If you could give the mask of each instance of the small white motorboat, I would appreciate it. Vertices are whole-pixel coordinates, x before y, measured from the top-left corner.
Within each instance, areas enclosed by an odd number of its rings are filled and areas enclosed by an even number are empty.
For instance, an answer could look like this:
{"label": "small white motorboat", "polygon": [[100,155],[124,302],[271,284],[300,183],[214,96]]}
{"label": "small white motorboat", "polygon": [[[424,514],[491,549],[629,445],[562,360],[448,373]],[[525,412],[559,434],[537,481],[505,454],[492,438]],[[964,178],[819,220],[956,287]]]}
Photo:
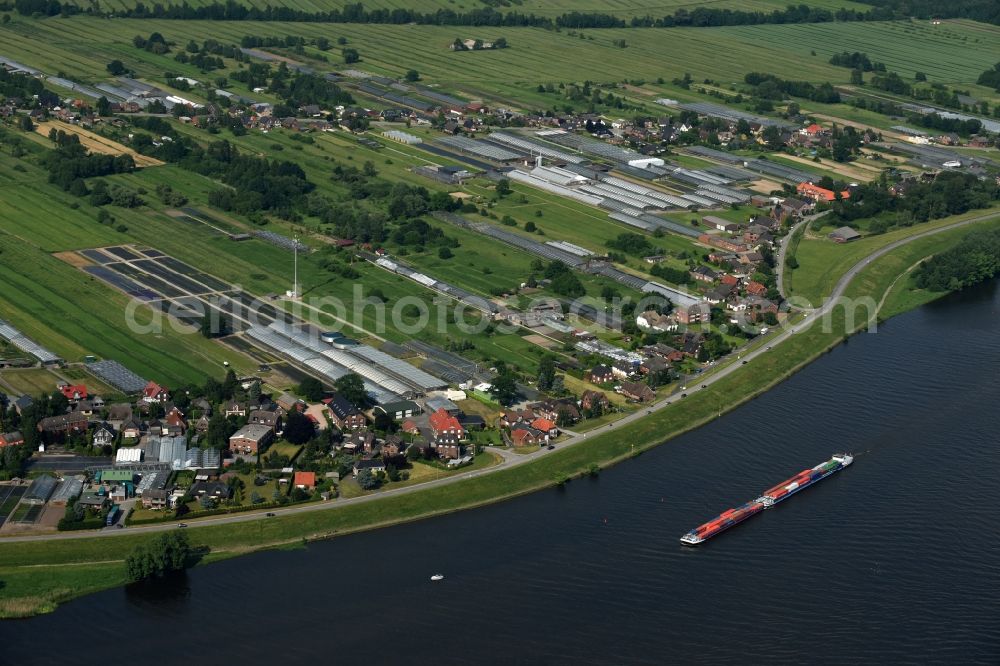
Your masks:
{"label": "small white motorboat", "polygon": [[433,581],[439,581],[444,579],[444,576],[441,574],[436,574],[431,576],[430,580]]}

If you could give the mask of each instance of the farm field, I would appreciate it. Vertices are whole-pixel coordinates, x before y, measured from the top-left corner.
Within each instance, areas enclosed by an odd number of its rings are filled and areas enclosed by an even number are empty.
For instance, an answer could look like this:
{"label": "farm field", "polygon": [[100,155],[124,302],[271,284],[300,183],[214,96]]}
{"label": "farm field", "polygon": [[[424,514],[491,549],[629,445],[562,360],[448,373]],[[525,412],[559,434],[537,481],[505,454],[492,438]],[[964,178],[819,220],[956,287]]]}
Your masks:
{"label": "farm field", "polygon": [[853,265],[872,252],[898,239],[965,219],[981,217],[991,212],[998,213],[995,205],[991,210],[978,210],[955,216],[931,221],[911,227],[893,230],[881,235],[867,236],[848,244],[837,244],[825,236],[832,229],[826,226],[820,233],[808,229],[795,251],[795,256],[799,263],[799,268],[785,273],[785,285],[789,295],[807,299],[814,305],[818,305],[825,294],[829,293],[839,277]]}
{"label": "farm field", "polygon": [[817,58],[826,63],[832,54],[843,51],[848,44],[855,45],[851,50],[863,50],[874,61],[884,62],[888,69],[910,79],[919,71],[926,74],[929,82],[973,84],[979,74],[1000,60],[1000,27],[966,21],[948,21],[936,26],[920,21],[742,26],[718,29],[734,40],[761,43],[780,42],[783,48],[802,60]]}
{"label": "farm field", "polygon": [[95,133],[65,122],[57,120],[51,120],[37,123],[34,130],[39,134],[47,137],[51,131],[55,130],[78,136],[81,144],[90,152],[115,156],[126,154],[131,155],[137,167],[157,166],[163,164],[160,160],[140,154],[130,148]]}
{"label": "farm field", "polygon": [[[625,19],[635,16],[660,16],[673,13],[681,9],[690,11],[699,7],[705,7],[763,11],[786,8],[785,0],[722,0],[718,2],[703,2],[684,0],[526,0],[508,7],[494,7],[499,12],[513,11],[541,16],[555,16],[570,12],[596,12],[613,15]],[[406,9],[429,13],[441,10],[464,12],[484,9],[485,5],[475,0],[369,0],[363,3],[366,9]],[[328,11],[352,4],[350,0],[241,0],[240,4],[259,8],[272,7],[286,7],[300,11],[315,12]],[[868,8],[862,4],[846,0],[816,0],[810,6],[832,9],[846,8],[863,10]],[[106,11],[134,7],[139,0],[108,0],[100,5]],[[195,7],[212,4],[209,0],[194,0],[187,3]],[[91,6],[82,0],[76,0],[76,4],[85,8]],[[165,7],[180,2],[164,2]]]}
{"label": "farm field", "polygon": [[[906,22],[803,24],[700,28],[592,30],[586,39],[534,28],[462,28],[461,34],[484,39],[506,37],[511,48],[495,51],[454,53],[447,47],[455,39],[456,27],[294,23],[267,23],[267,34],[333,38],[344,37],[362,54],[358,69],[399,77],[416,63],[426,82],[461,91],[467,89],[499,94],[524,90],[541,82],[577,81],[583,78],[578,63],[588,62],[586,77],[593,81],[672,78],[689,71],[697,81],[707,76],[723,84],[740,81],[746,71],[768,71],[787,78],[848,83],[850,70],[828,64],[829,56],[849,43],[865,44],[870,56],[909,76],[918,70],[926,72],[931,81],[967,83],[1000,58],[1000,28],[956,20],[940,27]],[[79,16],[67,19],[16,20],[0,28],[2,49],[30,65],[92,79],[110,59],[119,58],[145,76],[159,80],[165,70],[201,77],[195,68],[178,64],[170,55],[157,56],[131,46],[132,36],[158,30],[170,41],[217,39],[237,44],[244,35],[261,32],[259,23],[248,22],[141,20],[105,20]],[[340,66],[336,52],[330,52],[330,70]],[[85,54],[78,51],[80,42],[92,45]],[[629,47],[622,49],[614,44],[623,38]],[[379,48],[383,44],[395,44],[395,49]]]}
{"label": "farm field", "polygon": [[35,396],[42,394],[49,394],[56,390],[56,384],[60,379],[49,370],[44,368],[26,368],[22,369],[7,369],[0,371],[0,382],[14,389],[19,393]]}

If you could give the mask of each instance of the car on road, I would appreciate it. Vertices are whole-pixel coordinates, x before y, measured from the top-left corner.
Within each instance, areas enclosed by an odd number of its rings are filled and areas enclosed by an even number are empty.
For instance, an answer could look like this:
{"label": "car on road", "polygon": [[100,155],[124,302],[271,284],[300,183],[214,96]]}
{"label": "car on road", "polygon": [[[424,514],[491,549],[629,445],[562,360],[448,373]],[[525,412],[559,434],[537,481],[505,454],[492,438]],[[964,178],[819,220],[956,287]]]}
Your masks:
{"label": "car on road", "polygon": [[555,448],[554,445],[550,444],[547,446],[547,450],[553,450]]}
{"label": "car on road", "polygon": [[679,396],[682,398],[688,397],[687,396],[687,394],[685,393],[683,393]]}
{"label": "car on road", "polygon": [[772,348],[771,346],[767,346],[766,349],[766,351],[770,351]]}
{"label": "car on road", "polygon": [[186,528],[189,526],[185,523],[181,523],[176,527],[181,528]]}
{"label": "car on road", "polygon": [[708,386],[704,384],[702,385],[701,386],[702,389],[706,389],[707,387]]}
{"label": "car on road", "polygon": [[266,512],[266,517],[275,517],[276,515],[276,514],[272,512],[268,512],[267,514]]}
{"label": "car on road", "polygon": [[742,363],[742,365],[746,365],[748,362],[747,360],[743,360]]}

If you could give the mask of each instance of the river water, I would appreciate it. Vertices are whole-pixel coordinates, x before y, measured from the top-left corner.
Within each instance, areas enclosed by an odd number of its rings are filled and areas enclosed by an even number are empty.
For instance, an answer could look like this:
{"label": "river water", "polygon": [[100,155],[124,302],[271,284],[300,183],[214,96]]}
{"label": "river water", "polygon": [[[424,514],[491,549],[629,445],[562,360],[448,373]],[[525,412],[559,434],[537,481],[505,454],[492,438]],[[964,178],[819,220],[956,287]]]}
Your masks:
{"label": "river water", "polygon": [[[572,663],[576,664],[755,663],[1000,663],[1000,285],[995,281],[888,321],[876,335],[858,335],[772,391],[717,421],[590,479],[490,507],[316,544],[299,551],[263,553],[199,568],[155,587],[111,590],[70,602],[49,616],[0,624],[0,663],[65,664],[68,659],[153,663],[302,663],[311,660],[387,663]],[[677,538],[699,523],[843,449],[860,454],[852,467],[695,549],[683,548]],[[446,580],[431,584],[429,575],[441,572]]]}

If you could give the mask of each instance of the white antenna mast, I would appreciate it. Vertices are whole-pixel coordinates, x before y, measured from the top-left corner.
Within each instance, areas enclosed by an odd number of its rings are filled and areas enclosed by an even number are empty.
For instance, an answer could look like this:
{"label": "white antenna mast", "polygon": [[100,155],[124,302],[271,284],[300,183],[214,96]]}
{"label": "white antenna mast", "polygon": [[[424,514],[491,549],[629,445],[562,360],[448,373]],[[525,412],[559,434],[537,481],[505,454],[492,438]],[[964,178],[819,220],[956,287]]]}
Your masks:
{"label": "white antenna mast", "polygon": [[297,251],[299,243],[297,237],[293,237],[293,273],[292,298],[295,299],[299,297],[299,287],[297,279]]}

